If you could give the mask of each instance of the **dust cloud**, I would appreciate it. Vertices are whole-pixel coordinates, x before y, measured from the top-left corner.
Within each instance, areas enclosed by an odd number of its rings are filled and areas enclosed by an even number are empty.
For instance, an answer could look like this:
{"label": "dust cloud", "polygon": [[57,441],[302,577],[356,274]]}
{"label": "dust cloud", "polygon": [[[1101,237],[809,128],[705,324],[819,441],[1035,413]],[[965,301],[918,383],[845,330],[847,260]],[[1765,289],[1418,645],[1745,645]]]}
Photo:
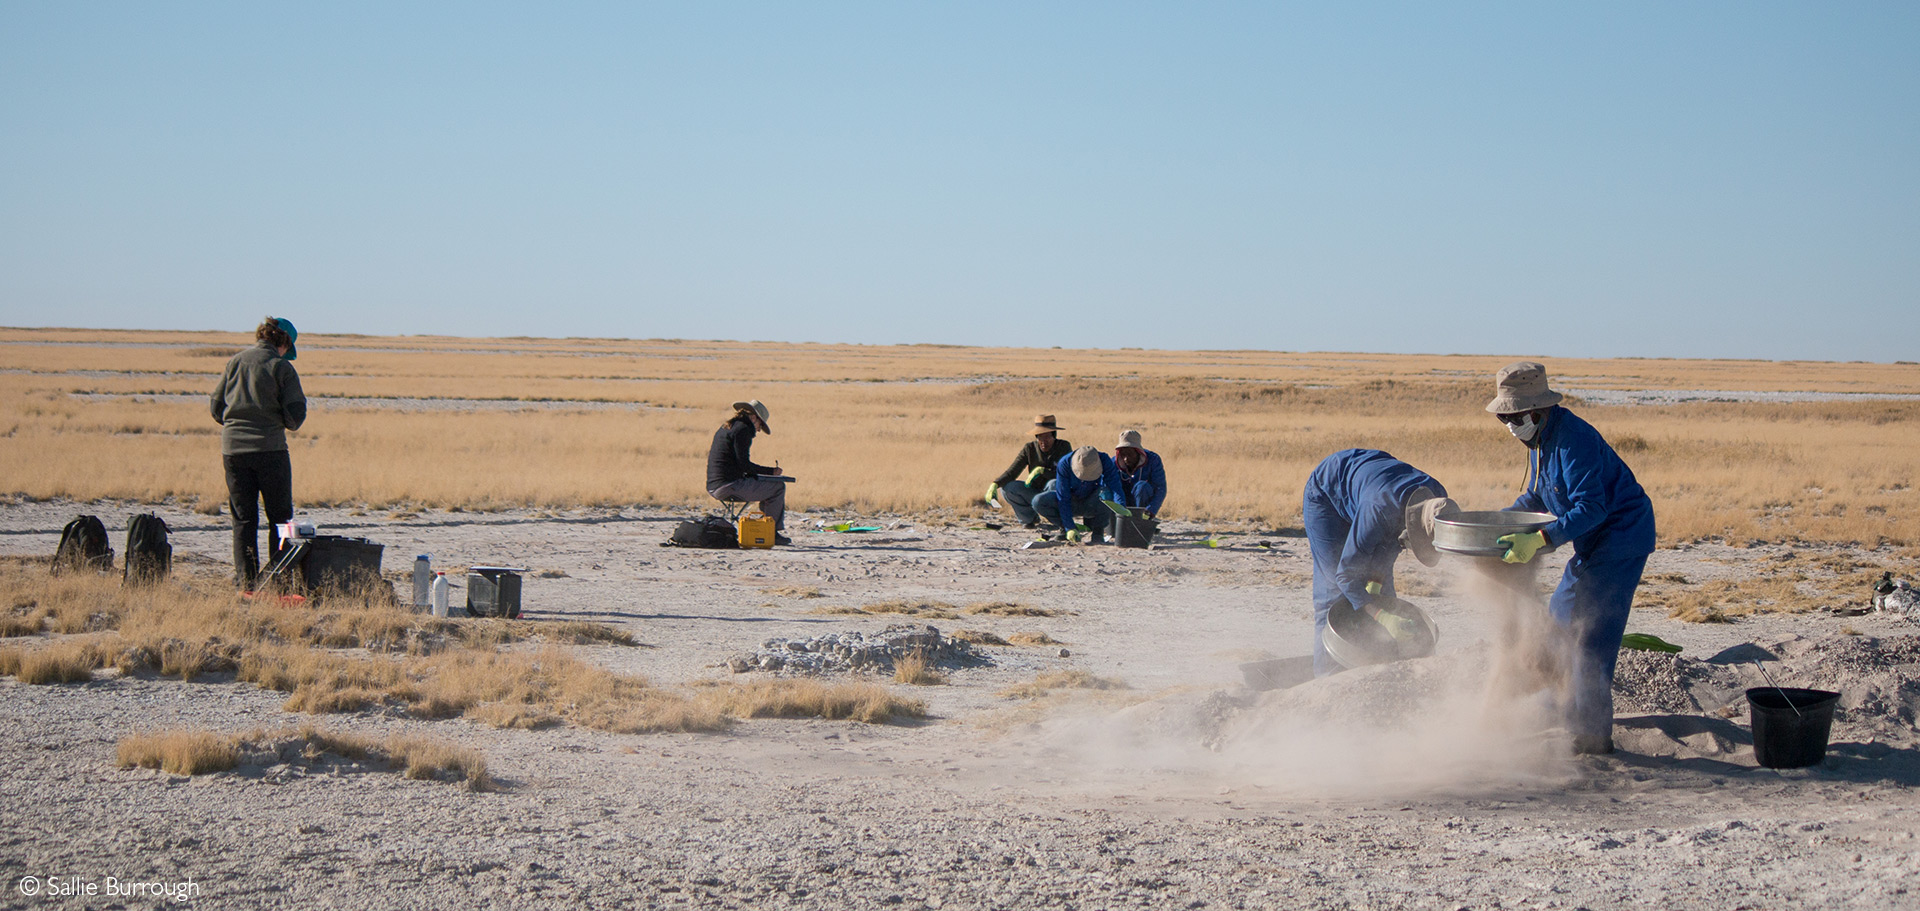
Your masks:
{"label": "dust cloud", "polygon": [[1562,782],[1572,774],[1559,708],[1564,692],[1564,639],[1546,613],[1534,566],[1475,560],[1460,568],[1455,591],[1493,620],[1494,638],[1428,658],[1358,668],[1284,689],[1256,693],[1243,688],[1175,691],[1119,711],[1057,718],[1045,727],[1051,750],[1077,765],[1086,780],[1119,783],[1130,776],[1169,776],[1222,790],[1250,788],[1285,797],[1369,798],[1482,792],[1515,785]]}

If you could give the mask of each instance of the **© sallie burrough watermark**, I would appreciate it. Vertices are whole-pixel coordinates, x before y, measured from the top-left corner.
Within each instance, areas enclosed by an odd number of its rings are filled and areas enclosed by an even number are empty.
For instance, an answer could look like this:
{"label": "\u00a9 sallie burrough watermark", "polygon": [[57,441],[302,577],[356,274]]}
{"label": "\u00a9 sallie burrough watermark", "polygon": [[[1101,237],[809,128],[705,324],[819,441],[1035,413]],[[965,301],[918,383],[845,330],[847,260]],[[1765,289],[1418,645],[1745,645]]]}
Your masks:
{"label": "\u00a9 sallie burrough watermark", "polygon": [[97,876],[62,874],[51,874],[43,876],[23,875],[16,884],[18,893],[29,898],[63,901],[76,898],[126,899],[131,898],[159,899],[179,903],[188,902],[205,894],[203,887],[190,876],[176,881],[168,881],[155,878],[125,879],[111,875]]}

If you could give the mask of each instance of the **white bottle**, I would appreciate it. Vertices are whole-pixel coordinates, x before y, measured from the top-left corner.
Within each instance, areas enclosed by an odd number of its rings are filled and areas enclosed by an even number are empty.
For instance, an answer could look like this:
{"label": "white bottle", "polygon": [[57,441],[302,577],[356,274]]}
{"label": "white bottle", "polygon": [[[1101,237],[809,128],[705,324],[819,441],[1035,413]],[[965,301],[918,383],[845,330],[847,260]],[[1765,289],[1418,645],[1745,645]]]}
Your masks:
{"label": "white bottle", "polygon": [[431,588],[432,616],[444,618],[449,616],[449,585],[443,572],[435,572]]}
{"label": "white bottle", "polygon": [[412,602],[416,612],[423,612],[430,607],[432,573],[429,555],[421,554],[416,557],[412,572],[412,585],[413,593]]}

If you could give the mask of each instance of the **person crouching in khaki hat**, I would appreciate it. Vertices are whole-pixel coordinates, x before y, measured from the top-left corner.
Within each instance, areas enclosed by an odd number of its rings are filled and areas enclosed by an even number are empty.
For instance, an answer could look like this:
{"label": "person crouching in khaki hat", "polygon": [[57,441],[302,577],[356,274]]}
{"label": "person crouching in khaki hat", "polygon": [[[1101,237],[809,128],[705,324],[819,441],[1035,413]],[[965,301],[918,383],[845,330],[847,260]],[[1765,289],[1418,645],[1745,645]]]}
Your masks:
{"label": "person crouching in khaki hat", "polygon": [[1524,361],[1505,366],[1495,375],[1495,396],[1486,406],[1529,451],[1528,488],[1508,509],[1551,514],[1555,519],[1539,531],[1502,536],[1506,563],[1527,563],[1540,551],[1571,542],[1574,552],[1547,607],[1554,620],[1568,635],[1572,650],[1566,714],[1575,753],[1611,753],[1612,685],[1616,661],[1629,611],[1649,554],[1656,548],[1653,504],[1631,471],[1593,426],[1566,409],[1561,394],[1550,389],[1543,364]]}
{"label": "person crouching in khaki hat", "polygon": [[756,433],[772,434],[769,424],[770,412],[766,405],[755,399],[733,403],[734,414],[715,433],[710,447],[707,483],[708,492],[715,500],[758,503],[762,512],[773,520],[776,532],[774,540],[775,545],[791,545],[791,539],[784,535],[784,497],[788,482],[771,479],[783,475],[779,466],[762,466],[751,461],[750,450]]}
{"label": "person crouching in khaki hat", "polygon": [[1162,459],[1158,454],[1144,448],[1142,436],[1139,430],[1123,430],[1113,454],[1113,458],[1120,476],[1121,504],[1135,510],[1149,518],[1156,518],[1164,502],[1167,492],[1167,483]]}
{"label": "person crouching in khaki hat", "polygon": [[1058,462],[1073,451],[1072,444],[1058,436],[1059,427],[1053,414],[1041,414],[1034,417],[1032,429],[1033,439],[1022,446],[1013,463],[990,484],[985,499],[991,506],[1003,497],[1023,527],[1031,529],[1038,526],[1038,515],[1032,504],[1033,499],[1055,480]]}
{"label": "person crouching in khaki hat", "polygon": [[[1110,512],[1100,501],[1121,502],[1119,474],[1113,459],[1090,445],[1078,448],[1056,463],[1056,480],[1033,499],[1033,506],[1039,514],[1062,528],[1069,542],[1103,543]],[[1084,525],[1074,521],[1077,513]]]}

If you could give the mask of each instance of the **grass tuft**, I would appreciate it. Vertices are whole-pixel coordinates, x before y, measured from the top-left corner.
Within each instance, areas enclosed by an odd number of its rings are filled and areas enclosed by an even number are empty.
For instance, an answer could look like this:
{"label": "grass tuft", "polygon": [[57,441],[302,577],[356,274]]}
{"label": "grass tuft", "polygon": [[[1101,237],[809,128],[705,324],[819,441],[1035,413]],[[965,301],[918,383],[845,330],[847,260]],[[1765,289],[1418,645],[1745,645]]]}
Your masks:
{"label": "grass tuft", "polygon": [[1054,609],[1040,608],[1013,602],[996,601],[976,603],[968,606],[964,611],[969,615],[1009,616],[1020,617],[1052,617],[1059,616],[1068,612]]}
{"label": "grass tuft", "polygon": [[950,636],[954,639],[975,645],[990,646],[1006,646],[1010,644],[1007,640],[992,632],[982,630],[963,629],[954,631]]}
{"label": "grass tuft", "polygon": [[1124,682],[1100,677],[1082,670],[1071,670],[1041,674],[1033,680],[1004,689],[998,695],[1008,698],[1038,698],[1058,690],[1120,690],[1131,689]]}
{"label": "grass tuft", "polygon": [[120,768],[150,768],[180,775],[194,775],[230,770],[239,764],[239,752],[235,737],[217,735],[204,730],[188,731],[178,730],[154,733],[137,733],[122,738],[116,746],[116,760]]}
{"label": "grass tuft", "polygon": [[897,683],[912,685],[943,685],[948,682],[946,677],[937,671],[928,660],[924,651],[917,649],[897,659],[894,663],[895,672],[894,679]]}
{"label": "grass tuft", "polygon": [[1042,631],[1017,632],[1008,637],[1008,644],[1022,646],[1033,646],[1056,645],[1065,644]]}
{"label": "grass tuft", "polygon": [[798,718],[813,717],[831,720],[851,720],[872,724],[884,724],[899,719],[923,718],[927,715],[924,702],[895,696],[879,685],[867,683],[848,683],[829,686],[814,680],[783,679],[738,683],[709,684],[701,699],[727,715],[743,718]]}

